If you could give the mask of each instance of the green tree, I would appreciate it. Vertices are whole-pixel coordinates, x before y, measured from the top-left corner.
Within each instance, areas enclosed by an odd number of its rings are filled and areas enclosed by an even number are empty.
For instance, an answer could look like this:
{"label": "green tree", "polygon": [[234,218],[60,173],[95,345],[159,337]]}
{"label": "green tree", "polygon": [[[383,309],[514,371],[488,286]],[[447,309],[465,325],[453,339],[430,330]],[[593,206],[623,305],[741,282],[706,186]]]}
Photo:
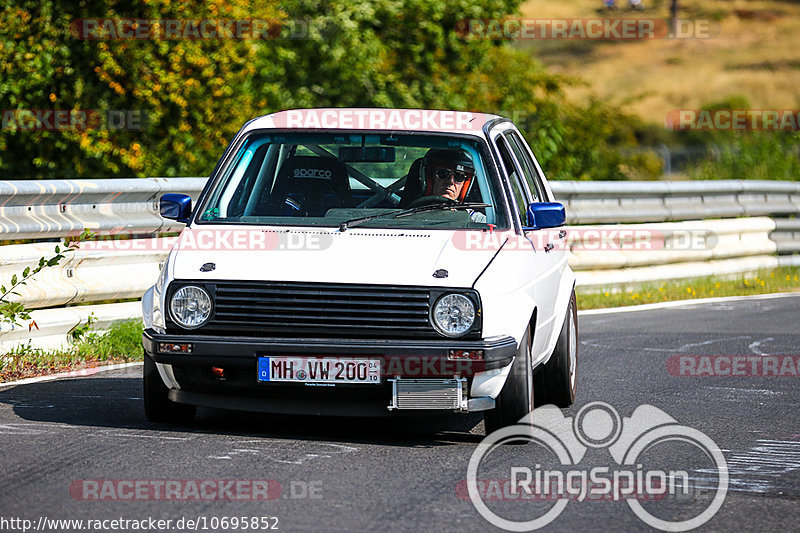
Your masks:
{"label": "green tree", "polygon": [[7,179],[166,175],[170,176],[208,174],[228,141],[246,119],[252,116],[254,93],[243,89],[254,74],[254,41],[226,39],[159,39],[87,40],[75,38],[71,26],[76,19],[136,17],[146,19],[274,19],[281,15],[274,1],[258,2],[219,0],[201,3],[139,0],[129,1],[99,0],[77,3],[67,0],[0,0],[0,109],[69,109],[130,110],[146,118],[140,130],[90,129],[82,131],[17,131],[7,119],[0,138],[0,168]]}
{"label": "green tree", "polygon": [[502,114],[514,120],[537,153],[549,176],[558,179],[626,179],[625,168],[640,168],[639,177],[653,177],[652,165],[637,156],[623,156],[618,148],[636,147],[643,126],[640,121],[596,101],[583,107],[568,102],[561,87],[574,82],[548,72],[541,62],[501,41],[467,38],[457,30],[466,19],[499,19],[517,11],[520,1],[423,1],[417,0],[329,1],[291,0],[283,5],[290,14],[308,22],[308,38],[274,43],[258,49],[259,63],[253,86],[280,92],[274,94],[264,93],[262,113],[276,110],[268,102],[282,101],[282,108],[332,106],[393,107],[471,110]]}
{"label": "green tree", "polygon": [[[503,41],[466,38],[457,30],[466,19],[498,19],[515,13],[522,0],[269,0],[262,2],[215,0],[201,4],[168,0],[87,0],[76,5],[70,0],[0,0],[0,109],[70,109],[131,110],[147,116],[140,130],[88,129],[84,131],[15,131],[12,119],[0,133],[0,168],[7,179],[124,176],[169,176],[208,175],[228,142],[247,119],[277,110],[300,107],[383,107],[456,109],[504,113],[518,123],[552,178],[617,179],[627,177],[622,168],[638,163],[620,155],[618,148],[635,145],[640,125],[622,113],[599,103],[579,107],[568,102],[560,88],[571,82],[547,72],[541,63]],[[69,30],[77,18],[119,19],[125,17],[152,19],[261,19],[281,21],[289,29],[264,40],[207,39],[79,40]]]}

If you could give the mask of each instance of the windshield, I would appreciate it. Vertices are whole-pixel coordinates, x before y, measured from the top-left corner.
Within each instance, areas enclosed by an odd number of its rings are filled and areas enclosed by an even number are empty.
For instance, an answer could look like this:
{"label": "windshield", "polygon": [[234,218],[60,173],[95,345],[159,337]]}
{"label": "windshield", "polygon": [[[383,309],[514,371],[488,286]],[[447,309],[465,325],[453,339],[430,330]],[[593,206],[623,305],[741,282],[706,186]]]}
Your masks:
{"label": "windshield", "polygon": [[361,227],[447,229],[484,229],[491,226],[502,228],[507,226],[502,197],[488,172],[479,140],[452,136],[436,136],[346,133],[256,133],[247,138],[208,195],[197,219],[198,223],[233,223],[304,226],[347,227],[348,222],[358,219]]}

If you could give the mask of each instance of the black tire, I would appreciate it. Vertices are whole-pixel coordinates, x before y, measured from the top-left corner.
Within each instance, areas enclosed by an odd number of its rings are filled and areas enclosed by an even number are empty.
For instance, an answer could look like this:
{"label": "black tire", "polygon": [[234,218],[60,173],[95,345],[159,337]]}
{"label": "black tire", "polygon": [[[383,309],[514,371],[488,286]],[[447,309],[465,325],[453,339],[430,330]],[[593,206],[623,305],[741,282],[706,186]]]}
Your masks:
{"label": "black tire", "polygon": [[[485,412],[484,417],[485,430],[487,435],[501,428],[519,424],[519,420],[533,410],[533,392],[534,388],[531,355],[531,329],[529,325],[522,339],[508,377],[502,391],[495,400],[495,408]],[[530,437],[533,433],[533,427],[531,426]]]}
{"label": "black tire", "polygon": [[193,422],[196,412],[196,406],[181,404],[171,401],[168,397],[168,389],[161,379],[155,364],[149,356],[145,353],[143,369],[143,393],[145,414],[148,420],[154,422],[187,423]]}
{"label": "black tire", "polygon": [[534,375],[535,401],[536,406],[551,404],[564,408],[571,406],[575,401],[577,386],[578,347],[577,342],[577,307],[575,291],[573,291],[559,337],[553,353],[547,363],[536,368]]}

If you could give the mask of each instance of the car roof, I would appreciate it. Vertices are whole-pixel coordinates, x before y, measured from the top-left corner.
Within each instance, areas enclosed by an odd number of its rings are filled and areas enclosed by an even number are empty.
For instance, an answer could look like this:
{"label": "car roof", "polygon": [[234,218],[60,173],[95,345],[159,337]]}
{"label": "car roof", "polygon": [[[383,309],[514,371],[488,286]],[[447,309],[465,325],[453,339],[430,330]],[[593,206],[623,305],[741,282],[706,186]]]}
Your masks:
{"label": "car roof", "polygon": [[465,111],[408,109],[368,108],[316,108],[285,110],[253,119],[246,126],[244,131],[263,129],[285,129],[335,131],[347,130],[393,132],[426,132],[483,135],[483,128],[487,122],[501,117],[497,115]]}

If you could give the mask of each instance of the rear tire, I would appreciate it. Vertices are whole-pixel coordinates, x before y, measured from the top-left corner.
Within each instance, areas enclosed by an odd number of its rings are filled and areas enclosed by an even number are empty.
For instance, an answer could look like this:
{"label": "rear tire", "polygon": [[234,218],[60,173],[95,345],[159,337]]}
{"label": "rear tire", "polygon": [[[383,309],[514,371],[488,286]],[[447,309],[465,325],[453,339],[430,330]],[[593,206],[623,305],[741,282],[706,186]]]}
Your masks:
{"label": "rear tire", "polygon": [[[487,435],[499,429],[509,426],[519,424],[519,420],[533,410],[533,372],[531,360],[531,329],[529,325],[522,339],[508,377],[501,392],[495,400],[495,408],[485,412],[484,419],[485,430]],[[530,426],[530,436],[532,436],[534,427]]]}
{"label": "rear tire", "polygon": [[575,291],[572,292],[566,316],[554,351],[547,363],[538,367],[534,374],[535,392],[535,402],[536,406],[551,404],[564,408],[571,406],[575,400],[577,388],[577,365],[578,361],[577,346],[577,307]]}
{"label": "rear tire", "polygon": [[196,406],[176,403],[168,398],[168,389],[161,379],[155,364],[149,355],[145,354],[143,369],[143,394],[145,414],[148,420],[152,422],[189,423],[195,418]]}

